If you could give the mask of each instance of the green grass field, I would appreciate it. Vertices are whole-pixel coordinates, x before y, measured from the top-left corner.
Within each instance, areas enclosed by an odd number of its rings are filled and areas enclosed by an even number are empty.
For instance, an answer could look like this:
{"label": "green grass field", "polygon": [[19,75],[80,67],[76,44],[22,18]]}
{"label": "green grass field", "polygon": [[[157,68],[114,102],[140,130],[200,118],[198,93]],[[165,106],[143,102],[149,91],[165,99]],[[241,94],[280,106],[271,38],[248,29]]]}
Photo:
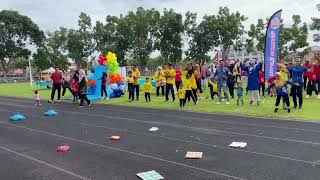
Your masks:
{"label": "green grass field", "polygon": [[[193,103],[187,103],[184,110],[201,112],[220,113],[232,114],[236,115],[251,116],[270,117],[275,118],[286,118],[298,120],[313,120],[320,121],[320,99],[316,99],[315,96],[309,99],[304,99],[304,105],[302,110],[298,110],[292,109],[292,111],[289,115],[286,111],[281,110],[277,113],[273,113],[274,107],[275,99],[270,97],[262,98],[262,104],[258,107],[254,105],[248,105],[248,99],[245,95],[245,106],[236,106],[236,100],[231,100],[230,104],[228,105],[225,104],[217,105],[217,98],[213,101],[210,99],[204,99],[200,101],[197,105],[193,105]],[[128,102],[128,94],[120,98],[111,99],[108,101],[101,101],[96,103],[99,103],[121,105],[130,106],[137,106],[149,108],[174,109],[180,109],[178,101],[174,102],[170,101],[169,102],[165,102],[163,97],[156,97],[154,93],[151,96],[152,102],[146,103],[144,99],[144,94],[145,93],[141,92],[140,101]],[[0,96],[9,96],[16,97],[33,98],[33,91],[38,88],[34,85],[32,89],[28,83],[9,83],[7,84],[0,84]],[[39,89],[42,99],[45,100],[49,99],[51,90],[49,89]],[[67,90],[66,96],[71,96]],[[208,94],[205,94],[206,97]]]}

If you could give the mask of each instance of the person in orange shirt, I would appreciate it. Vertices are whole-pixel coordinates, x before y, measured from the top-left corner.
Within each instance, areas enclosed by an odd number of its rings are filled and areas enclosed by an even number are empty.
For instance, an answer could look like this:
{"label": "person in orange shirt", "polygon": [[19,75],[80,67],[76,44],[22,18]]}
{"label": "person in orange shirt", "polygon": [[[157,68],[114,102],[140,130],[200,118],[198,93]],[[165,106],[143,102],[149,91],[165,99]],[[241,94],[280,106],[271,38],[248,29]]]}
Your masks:
{"label": "person in orange shirt", "polygon": [[138,66],[133,66],[132,72],[134,80],[134,90],[136,93],[136,98],[137,102],[139,100],[140,84],[140,72],[137,67]]}
{"label": "person in orange shirt", "polygon": [[173,101],[175,101],[175,99],[174,86],[173,88],[175,81],[176,72],[173,68],[171,63],[168,64],[168,68],[165,72],[165,75],[167,79],[166,90],[166,101],[170,100],[169,99],[169,92],[171,91]]}

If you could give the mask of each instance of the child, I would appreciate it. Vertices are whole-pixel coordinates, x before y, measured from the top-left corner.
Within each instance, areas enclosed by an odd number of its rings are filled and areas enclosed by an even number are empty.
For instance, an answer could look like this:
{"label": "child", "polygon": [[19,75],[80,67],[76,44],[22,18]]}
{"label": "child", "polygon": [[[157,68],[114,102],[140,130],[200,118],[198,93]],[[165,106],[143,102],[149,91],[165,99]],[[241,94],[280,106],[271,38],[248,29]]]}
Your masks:
{"label": "child", "polygon": [[79,84],[74,78],[71,82],[71,88],[73,96],[73,103],[76,103],[76,101],[78,98]]}
{"label": "child", "polygon": [[84,106],[84,101],[86,101],[89,107],[92,103],[91,100],[88,99],[87,94],[87,80],[88,82],[87,78],[86,73],[84,70],[80,70],[79,73],[79,91],[80,103],[80,107],[83,108]]}
{"label": "child", "polygon": [[135,101],[134,100],[134,80],[132,71],[129,71],[128,74],[128,81],[127,79],[128,84],[129,98],[129,102]]}
{"label": "child", "polygon": [[152,85],[150,81],[150,78],[147,77],[146,79],[146,83],[144,84],[143,88],[145,92],[145,96],[146,102],[151,102],[151,99],[150,94],[152,89],[153,89]]}
{"label": "child", "polygon": [[276,89],[277,98],[276,96],[275,110],[274,111],[275,113],[278,112],[279,108],[279,104],[280,104],[281,97],[283,98],[286,104],[287,110],[289,114],[290,112],[290,104],[288,90],[287,84],[294,84],[284,79],[282,79],[279,72],[277,72],[276,75],[276,80],[271,84],[269,86],[266,91],[268,91],[271,89],[269,88],[275,87]]}
{"label": "child", "polygon": [[184,108],[186,101],[186,90],[184,89],[182,84],[180,84],[178,91],[178,96],[180,103],[180,108]]}
{"label": "child", "polygon": [[237,100],[237,105],[239,105],[241,100],[242,105],[244,105],[243,94],[243,90],[242,83],[241,82],[237,82],[237,86],[236,84],[235,88],[237,91],[237,95],[238,99]]}
{"label": "child", "polygon": [[107,73],[105,72],[103,72],[102,77],[100,80],[102,80],[101,89],[101,96],[103,101],[104,99],[104,94],[105,94],[107,101],[109,99],[106,89],[107,75]]}
{"label": "child", "polygon": [[191,97],[195,105],[196,103],[196,99],[194,94],[192,90],[192,82],[191,75],[188,73],[186,76],[186,80],[185,78],[183,83],[186,91],[186,95],[185,99],[189,99],[187,100],[190,101],[190,97]]}
{"label": "child", "polygon": [[213,76],[209,79],[209,83],[208,86],[210,89],[210,95],[212,100],[214,100],[214,95],[217,95],[218,97],[218,87],[214,76]]}
{"label": "child", "polygon": [[40,94],[37,89],[36,91],[35,89],[34,94],[35,106],[41,106],[40,99]]}

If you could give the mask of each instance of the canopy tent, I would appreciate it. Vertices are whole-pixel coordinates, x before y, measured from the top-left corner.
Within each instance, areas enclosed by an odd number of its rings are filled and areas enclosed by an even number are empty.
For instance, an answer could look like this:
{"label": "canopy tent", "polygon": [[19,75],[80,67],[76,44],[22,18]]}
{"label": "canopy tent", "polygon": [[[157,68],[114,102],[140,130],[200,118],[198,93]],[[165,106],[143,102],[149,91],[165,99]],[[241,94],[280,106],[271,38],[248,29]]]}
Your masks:
{"label": "canopy tent", "polygon": [[50,67],[50,68],[41,72],[42,73],[50,73],[48,74],[55,72],[55,69],[52,67]]}

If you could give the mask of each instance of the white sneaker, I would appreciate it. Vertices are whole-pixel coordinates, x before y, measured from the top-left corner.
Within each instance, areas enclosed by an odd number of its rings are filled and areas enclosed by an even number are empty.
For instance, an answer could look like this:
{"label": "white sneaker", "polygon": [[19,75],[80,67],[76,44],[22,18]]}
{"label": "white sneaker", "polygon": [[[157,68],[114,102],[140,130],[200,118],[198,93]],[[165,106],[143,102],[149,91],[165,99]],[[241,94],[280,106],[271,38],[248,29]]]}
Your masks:
{"label": "white sneaker", "polygon": [[106,97],[106,100],[109,100],[109,97]]}
{"label": "white sneaker", "polygon": [[320,99],[320,95],[319,96],[318,94],[317,99]]}
{"label": "white sneaker", "polygon": [[230,104],[228,100],[226,103],[228,106]]}
{"label": "white sneaker", "polygon": [[311,97],[308,95],[304,98],[309,99]]}
{"label": "white sneaker", "polygon": [[221,103],[222,102],[217,102],[217,105],[220,105]]}

